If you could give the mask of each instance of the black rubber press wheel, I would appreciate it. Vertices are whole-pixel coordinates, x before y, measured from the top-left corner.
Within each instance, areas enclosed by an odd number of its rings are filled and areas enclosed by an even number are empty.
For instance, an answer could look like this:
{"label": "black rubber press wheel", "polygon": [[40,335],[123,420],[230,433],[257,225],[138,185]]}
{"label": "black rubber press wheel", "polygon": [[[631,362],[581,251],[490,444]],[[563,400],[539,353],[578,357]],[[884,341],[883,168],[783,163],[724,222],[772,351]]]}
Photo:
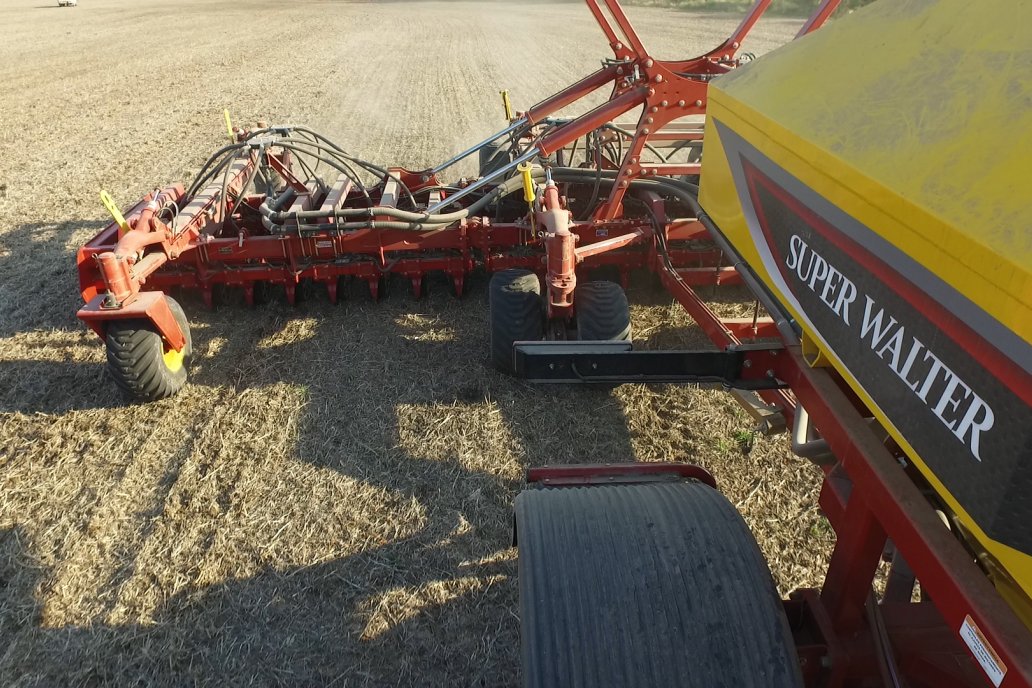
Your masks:
{"label": "black rubber press wheel", "polygon": [[626,295],[620,285],[607,281],[594,281],[581,284],[576,288],[574,301],[576,312],[578,339],[585,341],[630,341],[632,336],[630,313]]}
{"label": "black rubber press wheel", "polygon": [[491,356],[493,365],[498,371],[514,375],[513,344],[517,341],[541,340],[544,332],[543,305],[540,295],[540,283],[537,275],[527,269],[508,269],[492,275],[489,290],[491,333]]}
{"label": "black rubber press wheel", "polygon": [[526,489],[516,501],[521,636],[524,686],[531,688],[705,688],[801,688],[803,684],[791,630],[765,561],[743,519],[723,495],[704,484],[692,482],[655,482],[638,484]]}
{"label": "black rubber press wheel", "polygon": [[186,344],[180,353],[167,346],[152,323],[146,320],[112,321],[106,328],[107,367],[112,378],[128,399],[135,401],[154,401],[172,396],[184,386],[188,375],[187,371],[193,352],[191,335],[188,321],[180,305],[172,298],[166,297],[169,308],[184,334]]}

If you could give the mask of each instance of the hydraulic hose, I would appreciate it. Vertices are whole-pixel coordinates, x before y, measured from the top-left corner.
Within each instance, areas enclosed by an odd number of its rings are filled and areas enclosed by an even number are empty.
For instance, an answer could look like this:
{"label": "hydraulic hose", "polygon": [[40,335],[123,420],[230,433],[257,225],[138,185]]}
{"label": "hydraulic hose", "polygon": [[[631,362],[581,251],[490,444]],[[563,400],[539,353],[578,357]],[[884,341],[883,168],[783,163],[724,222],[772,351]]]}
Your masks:
{"label": "hydraulic hose", "polygon": [[[491,191],[467,207],[451,213],[433,214],[406,211],[391,207],[353,208],[286,212],[277,210],[274,202],[265,201],[259,208],[269,231],[286,231],[297,228],[302,221],[332,219],[337,221],[336,228],[344,230],[353,230],[373,227],[373,217],[382,216],[401,221],[387,227],[383,221],[378,221],[379,228],[390,229],[437,229],[474,215],[495,201],[522,189],[522,178],[516,177],[502,182]],[[695,197],[698,187],[689,183],[665,179],[638,179],[631,182],[629,188],[647,188],[668,193],[683,201],[697,214],[702,212]],[[617,171],[599,171],[576,168],[552,168],[552,178],[559,182],[594,182],[599,178],[611,185],[616,179]],[[546,176],[543,168],[535,168],[532,174],[536,180]],[[340,218],[359,221],[339,223]],[[292,227],[285,223],[297,223]]]}

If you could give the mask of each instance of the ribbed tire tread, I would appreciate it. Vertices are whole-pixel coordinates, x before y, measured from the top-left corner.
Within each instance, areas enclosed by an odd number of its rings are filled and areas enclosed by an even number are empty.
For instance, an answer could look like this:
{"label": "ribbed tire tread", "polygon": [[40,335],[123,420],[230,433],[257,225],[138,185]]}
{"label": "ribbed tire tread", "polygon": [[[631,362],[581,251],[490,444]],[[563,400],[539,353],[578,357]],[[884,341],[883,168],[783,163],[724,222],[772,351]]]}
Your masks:
{"label": "ribbed tire tread", "polygon": [[662,482],[649,484],[527,489],[516,500],[523,672],[524,685],[530,688],[724,686],[738,688],[799,687],[803,685],[791,632],[765,561],[741,516],[721,493],[697,482]]}
{"label": "ribbed tire tread", "polygon": [[537,275],[530,271],[519,269],[509,269],[493,274],[489,289],[491,333],[491,355],[493,367],[510,375],[514,373],[513,356],[513,344],[517,341],[540,340],[544,333],[543,305],[540,295],[540,283]]}
{"label": "ribbed tire tread", "polygon": [[632,337],[629,304],[625,293],[619,284],[607,281],[594,281],[583,283],[577,287],[574,298],[578,335],[578,339],[584,341],[629,341]]}
{"label": "ribbed tire tread", "polygon": [[166,366],[163,357],[164,349],[161,337],[151,322],[144,320],[111,321],[107,327],[106,334],[107,368],[113,380],[127,398],[133,401],[154,401],[172,396],[185,385],[187,378],[187,367],[192,356],[192,342],[188,321],[180,305],[170,297],[166,297],[169,307],[184,333],[186,340],[184,364],[179,370],[173,371]]}

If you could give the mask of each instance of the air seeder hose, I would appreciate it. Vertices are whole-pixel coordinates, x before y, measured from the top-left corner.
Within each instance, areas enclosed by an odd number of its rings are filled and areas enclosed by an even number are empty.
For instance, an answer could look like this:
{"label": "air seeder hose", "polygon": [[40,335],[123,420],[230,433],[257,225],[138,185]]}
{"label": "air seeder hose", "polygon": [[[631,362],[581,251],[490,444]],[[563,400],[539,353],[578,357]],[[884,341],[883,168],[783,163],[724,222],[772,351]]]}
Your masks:
{"label": "air seeder hose", "polygon": [[[426,230],[439,229],[474,215],[496,201],[522,189],[522,177],[515,177],[504,181],[481,198],[461,210],[450,213],[432,214],[407,211],[392,207],[351,208],[332,210],[291,211],[278,211],[276,202],[265,201],[259,208],[265,227],[271,231],[287,231],[298,228],[298,224],[304,221],[331,219],[338,221],[335,229],[354,230],[370,228],[391,229]],[[668,193],[677,197],[697,213],[702,211],[693,193],[697,195],[697,186],[684,182],[665,178],[632,180],[629,188],[647,188]],[[599,177],[599,172],[578,168],[552,168],[553,180],[560,182],[595,182]],[[617,171],[603,171],[600,177],[610,187],[617,177]],[[532,173],[533,179],[542,179],[545,175],[544,168],[535,168]],[[388,223],[372,220],[376,216],[393,218],[401,222]],[[340,218],[356,221],[339,223]]]}

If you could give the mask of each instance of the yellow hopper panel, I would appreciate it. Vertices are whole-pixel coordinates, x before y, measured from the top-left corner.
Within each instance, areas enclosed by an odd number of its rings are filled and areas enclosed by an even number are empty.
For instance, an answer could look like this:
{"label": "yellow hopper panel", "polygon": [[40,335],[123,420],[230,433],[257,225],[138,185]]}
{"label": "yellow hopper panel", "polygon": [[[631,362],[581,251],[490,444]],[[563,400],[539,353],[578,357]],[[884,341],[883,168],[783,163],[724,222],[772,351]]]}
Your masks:
{"label": "yellow hopper panel", "polygon": [[998,588],[1032,626],[1032,336],[1032,4],[995,0],[881,1],[859,11],[713,82],[710,91],[701,202],[707,213],[796,321],[815,363],[835,366],[935,489],[983,557]]}

